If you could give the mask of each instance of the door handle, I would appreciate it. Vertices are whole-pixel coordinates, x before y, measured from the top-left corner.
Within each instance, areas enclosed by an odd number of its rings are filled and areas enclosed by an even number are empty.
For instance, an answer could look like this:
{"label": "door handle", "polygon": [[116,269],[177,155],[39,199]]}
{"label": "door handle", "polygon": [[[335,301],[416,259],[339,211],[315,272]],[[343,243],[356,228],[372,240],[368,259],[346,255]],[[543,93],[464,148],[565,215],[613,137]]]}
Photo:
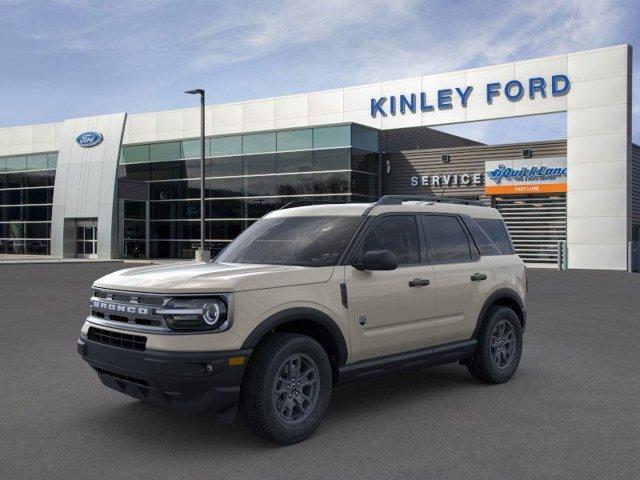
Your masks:
{"label": "door handle", "polygon": [[429,286],[430,282],[428,279],[417,278],[410,281],[409,282],[409,287]]}
{"label": "door handle", "polygon": [[472,279],[470,280],[476,282],[480,281],[485,280],[488,278],[486,274],[480,273],[474,273],[470,278]]}

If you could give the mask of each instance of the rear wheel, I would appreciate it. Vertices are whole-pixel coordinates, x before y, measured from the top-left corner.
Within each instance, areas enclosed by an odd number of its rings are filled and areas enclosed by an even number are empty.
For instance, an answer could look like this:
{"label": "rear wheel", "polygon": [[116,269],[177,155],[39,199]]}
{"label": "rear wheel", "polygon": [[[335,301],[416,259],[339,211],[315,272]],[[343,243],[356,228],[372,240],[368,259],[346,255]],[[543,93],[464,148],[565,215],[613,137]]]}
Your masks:
{"label": "rear wheel", "polygon": [[299,442],[307,438],[317,429],[327,410],[331,394],[332,379],[331,366],[325,351],[320,344],[311,337],[290,333],[275,333],[259,345],[254,353],[242,384],[241,399],[241,408],[246,422],[258,435],[279,443],[290,444]]}
{"label": "rear wheel", "polygon": [[477,339],[478,343],[475,353],[467,367],[472,376],[480,380],[490,383],[502,383],[508,381],[513,375],[517,369],[521,358],[523,342],[522,337],[522,328],[517,314],[511,309],[507,307],[497,306],[490,309],[486,315]]}

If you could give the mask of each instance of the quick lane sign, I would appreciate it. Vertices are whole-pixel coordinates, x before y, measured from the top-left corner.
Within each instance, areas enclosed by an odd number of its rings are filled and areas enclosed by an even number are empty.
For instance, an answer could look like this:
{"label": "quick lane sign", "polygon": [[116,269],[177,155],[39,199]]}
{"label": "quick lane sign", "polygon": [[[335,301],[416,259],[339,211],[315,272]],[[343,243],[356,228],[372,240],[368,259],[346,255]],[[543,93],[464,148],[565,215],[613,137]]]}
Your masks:
{"label": "quick lane sign", "polygon": [[485,191],[486,195],[541,193],[567,192],[567,168],[566,157],[550,157],[548,158],[490,161],[486,162],[485,183]]}
{"label": "quick lane sign", "polygon": [[[388,96],[370,99],[370,114],[374,119],[379,115],[383,117],[410,114],[432,112],[436,110],[448,110],[459,106],[466,109],[470,97],[474,91],[474,85],[442,89],[432,92],[420,92]],[[494,98],[504,95],[510,102],[518,102],[527,94],[530,100],[545,99],[550,95],[554,97],[563,96],[569,93],[571,86],[571,82],[567,75],[557,74],[548,79],[541,77],[531,77],[527,81],[511,80],[503,85],[499,82],[488,83],[482,86],[483,97],[487,104],[491,105]]]}

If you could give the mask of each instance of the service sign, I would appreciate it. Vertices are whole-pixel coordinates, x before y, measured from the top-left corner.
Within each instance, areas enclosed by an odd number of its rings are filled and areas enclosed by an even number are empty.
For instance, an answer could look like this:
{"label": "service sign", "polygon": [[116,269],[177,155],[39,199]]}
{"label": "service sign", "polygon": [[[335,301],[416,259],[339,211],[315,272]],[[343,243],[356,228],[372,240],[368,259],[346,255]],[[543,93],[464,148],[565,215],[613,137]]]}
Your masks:
{"label": "service sign", "polygon": [[566,157],[548,157],[546,158],[538,158],[490,161],[486,162],[485,185],[485,194],[490,195],[519,194],[567,192],[567,166]]}

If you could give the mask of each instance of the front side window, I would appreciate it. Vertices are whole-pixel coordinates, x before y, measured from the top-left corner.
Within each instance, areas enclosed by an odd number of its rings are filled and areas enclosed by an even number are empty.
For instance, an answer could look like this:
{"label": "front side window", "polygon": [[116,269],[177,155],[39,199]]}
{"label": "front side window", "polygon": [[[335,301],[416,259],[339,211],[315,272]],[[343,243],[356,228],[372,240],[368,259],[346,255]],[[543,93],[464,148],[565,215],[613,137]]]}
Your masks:
{"label": "front side window", "polygon": [[457,217],[451,216],[430,215],[422,217],[429,241],[430,258],[434,264],[457,263],[467,262],[471,261],[471,251],[467,236],[464,231]]}
{"label": "front side window", "polygon": [[361,216],[322,216],[318,217],[281,217],[263,218],[246,230],[216,259],[216,263],[239,263],[293,265],[319,267],[336,265],[361,222]]}
{"label": "front side window", "polygon": [[378,219],[375,223],[367,232],[363,244],[362,253],[372,250],[388,250],[394,253],[398,259],[398,265],[407,265],[420,263],[419,242],[415,217],[412,215],[391,215]]}

